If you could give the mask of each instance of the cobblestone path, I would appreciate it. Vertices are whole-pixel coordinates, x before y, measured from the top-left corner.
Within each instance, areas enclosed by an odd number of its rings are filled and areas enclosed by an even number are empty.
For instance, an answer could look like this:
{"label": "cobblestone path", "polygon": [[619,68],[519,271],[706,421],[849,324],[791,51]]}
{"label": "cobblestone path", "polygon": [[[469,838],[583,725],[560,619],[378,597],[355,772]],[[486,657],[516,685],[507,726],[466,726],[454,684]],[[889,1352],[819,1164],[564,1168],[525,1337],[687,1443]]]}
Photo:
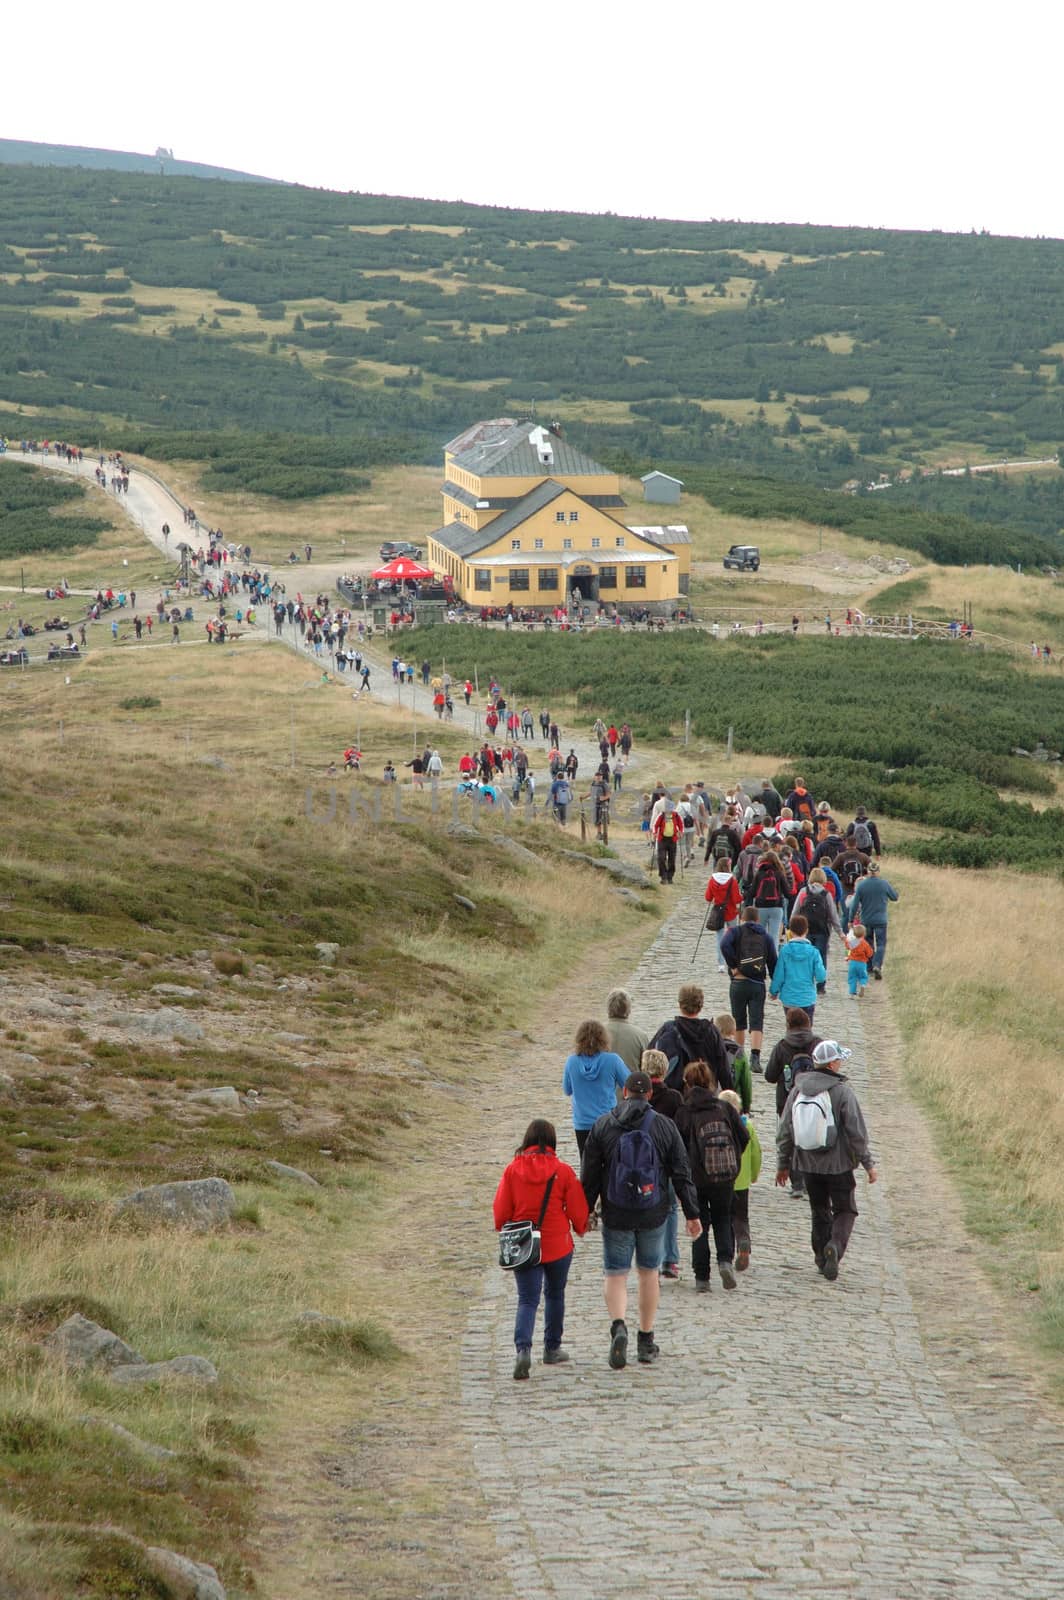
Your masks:
{"label": "cobblestone path", "polygon": [[[1060,1515],[1062,1435],[990,1351],[943,1379],[927,1353],[937,1331],[950,1351],[966,1319],[965,1295],[983,1293],[951,1215],[941,1237],[912,1185],[914,1163],[906,1133],[915,1116],[900,1084],[887,978],[859,1004],[847,999],[838,946],[832,949],[829,991],[817,1008],[816,1028],[855,1049],[848,1069],[866,1111],[882,1180],[872,1188],[858,1175],[859,1220],[837,1284],[826,1283],[812,1263],[807,1204],[774,1187],[774,1092],[755,1077],[754,1112],[766,1159],[751,1197],[753,1261],[736,1290],[695,1298],[687,1246],[680,1283],[664,1283],[657,1332],[662,1353],[655,1367],[610,1371],[598,1236],[578,1243],[567,1302],[568,1367],[547,1370],[536,1361],[527,1385],[512,1380],[513,1287],[497,1269],[487,1271],[471,1312],[463,1356],[463,1414],[508,1580],[519,1600],[609,1600],[630,1595],[656,1600],[870,1596],[872,1600],[919,1600],[962,1595],[968,1600],[1059,1600],[1064,1593],[1064,1527]],[[638,1004],[634,1020],[650,1029],[674,1012],[678,983],[696,977],[707,989],[707,1013],[726,1008],[726,990],[708,934],[692,967],[704,878],[698,874],[627,982]],[[499,1088],[491,1129],[498,1173],[532,1115],[545,1114],[569,1128],[559,1077],[571,1034],[568,1017],[546,1026],[527,1062]],[[907,1256],[922,1244],[918,1280],[941,1251],[944,1295],[933,1299],[930,1335],[915,1306]],[[764,1057],[782,1029],[781,1009],[769,1001]],[[576,1164],[571,1129],[559,1152]],[[587,1014],[600,1013],[602,996],[593,996]],[[634,1272],[629,1324],[634,1348]]]}

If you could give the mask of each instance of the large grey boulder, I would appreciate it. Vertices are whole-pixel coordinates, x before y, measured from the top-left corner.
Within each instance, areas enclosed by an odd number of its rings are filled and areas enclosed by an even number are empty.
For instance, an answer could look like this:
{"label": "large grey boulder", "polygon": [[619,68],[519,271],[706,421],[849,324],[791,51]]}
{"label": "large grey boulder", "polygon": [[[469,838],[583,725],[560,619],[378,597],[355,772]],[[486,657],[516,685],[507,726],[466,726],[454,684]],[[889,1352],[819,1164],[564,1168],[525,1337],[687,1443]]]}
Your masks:
{"label": "large grey boulder", "polygon": [[533,867],[540,868],[544,865],[542,859],[532,851],[508,834],[499,834],[493,841],[497,848],[502,849],[520,863]]}
{"label": "large grey boulder", "polygon": [[86,1415],[77,1419],[84,1425],[105,1430],[131,1447],[154,1459],[161,1460],[176,1459],[178,1452],[150,1441],[145,1440],[134,1434],[122,1425],[107,1418]]}
{"label": "large grey boulder", "polygon": [[236,1197],[230,1185],[223,1178],[212,1178],[172,1182],[142,1188],[116,1203],[116,1214],[129,1214],[149,1220],[207,1228],[227,1225],[231,1221],[236,1209]]}
{"label": "large grey boulder", "polygon": [[207,1384],[218,1382],[218,1371],[209,1360],[193,1355],[184,1355],[164,1361],[150,1363],[142,1361],[136,1364],[117,1366],[109,1373],[111,1381],[123,1385],[134,1385],[178,1379]]}
{"label": "large grey boulder", "polygon": [[43,1340],[43,1346],[66,1366],[79,1370],[94,1368],[109,1370],[136,1364],[143,1364],[145,1358],[113,1332],[75,1312]]}
{"label": "large grey boulder", "polygon": [[211,1565],[194,1561],[189,1558],[159,1547],[146,1547],[145,1557],[160,1577],[164,1579],[176,1600],[226,1600],[226,1592],[216,1570]]}
{"label": "large grey boulder", "polygon": [[624,861],[611,858],[593,857],[577,851],[564,850],[560,853],[567,859],[572,860],[590,868],[604,872],[622,883],[645,889],[653,888],[653,882],[642,869]]}
{"label": "large grey boulder", "polygon": [[340,947],[338,943],[325,941],[315,944],[315,949],[323,965],[335,965],[339,955]]}
{"label": "large grey boulder", "polygon": [[151,990],[153,994],[165,997],[184,998],[201,998],[201,992],[198,988],[172,983],[164,982],[153,985]]}

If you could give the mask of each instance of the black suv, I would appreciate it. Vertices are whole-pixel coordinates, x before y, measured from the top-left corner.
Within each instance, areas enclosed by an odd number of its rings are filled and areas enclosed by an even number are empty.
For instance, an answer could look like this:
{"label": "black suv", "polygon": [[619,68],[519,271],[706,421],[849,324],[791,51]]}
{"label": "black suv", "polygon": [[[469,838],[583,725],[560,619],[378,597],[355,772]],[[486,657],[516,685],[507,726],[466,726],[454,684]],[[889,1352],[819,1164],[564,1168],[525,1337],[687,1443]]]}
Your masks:
{"label": "black suv", "polygon": [[758,571],[760,564],[760,556],[759,547],[747,545],[732,545],[723,559],[723,565],[726,570],[730,568],[742,571]]}
{"label": "black suv", "polygon": [[406,557],[416,560],[420,560],[422,556],[422,549],[409,541],[385,541],[380,548],[380,558],[382,562],[388,562],[399,557]]}

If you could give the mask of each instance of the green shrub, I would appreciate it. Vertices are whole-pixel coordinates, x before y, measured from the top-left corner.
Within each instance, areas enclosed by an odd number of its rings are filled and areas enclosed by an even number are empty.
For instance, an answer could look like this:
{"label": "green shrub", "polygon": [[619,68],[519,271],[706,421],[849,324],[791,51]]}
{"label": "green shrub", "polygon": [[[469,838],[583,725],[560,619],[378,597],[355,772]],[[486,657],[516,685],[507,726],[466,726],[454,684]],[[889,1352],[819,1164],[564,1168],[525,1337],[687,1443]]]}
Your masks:
{"label": "green shrub", "polygon": [[156,696],[144,694],[125,698],[119,702],[121,708],[125,710],[154,709],[161,705],[160,699]]}

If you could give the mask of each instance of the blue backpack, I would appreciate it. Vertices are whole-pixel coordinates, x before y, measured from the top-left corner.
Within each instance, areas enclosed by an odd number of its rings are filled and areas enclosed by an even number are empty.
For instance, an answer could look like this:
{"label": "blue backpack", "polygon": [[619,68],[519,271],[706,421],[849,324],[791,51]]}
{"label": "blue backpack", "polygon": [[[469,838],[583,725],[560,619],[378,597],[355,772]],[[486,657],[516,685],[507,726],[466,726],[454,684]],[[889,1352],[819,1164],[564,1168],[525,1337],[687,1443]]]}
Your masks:
{"label": "blue backpack", "polygon": [[649,1106],[639,1125],[624,1132],[616,1145],[611,1162],[606,1197],[608,1203],[624,1210],[649,1210],[662,1202],[664,1194],[660,1155],[649,1130],[656,1114]]}

